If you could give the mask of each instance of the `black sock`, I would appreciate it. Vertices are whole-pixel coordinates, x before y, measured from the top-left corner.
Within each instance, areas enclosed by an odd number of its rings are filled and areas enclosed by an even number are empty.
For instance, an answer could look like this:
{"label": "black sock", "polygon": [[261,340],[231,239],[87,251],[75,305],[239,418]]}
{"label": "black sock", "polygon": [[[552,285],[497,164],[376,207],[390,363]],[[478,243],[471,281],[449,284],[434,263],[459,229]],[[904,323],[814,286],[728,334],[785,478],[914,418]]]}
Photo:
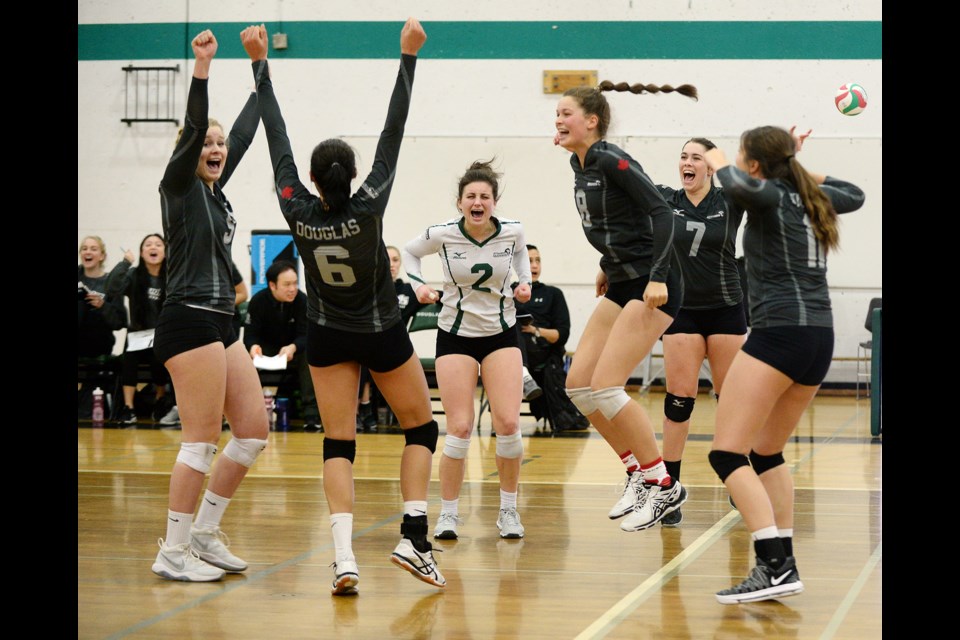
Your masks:
{"label": "black sock", "polygon": [[412,516],[404,513],[401,531],[402,536],[410,540],[416,550],[422,553],[431,550],[432,546],[427,539],[428,525],[427,516]]}
{"label": "black sock", "polygon": [[668,461],[664,460],[665,465],[668,473],[672,479],[677,481],[680,479],[680,475],[682,460],[672,461]]}
{"label": "black sock", "polygon": [[781,537],[780,539],[782,542],[786,557],[794,556],[793,550],[792,537]]}
{"label": "black sock", "polygon": [[780,569],[786,559],[786,554],[784,550],[784,546],[780,538],[768,538],[754,541],[754,549],[757,556],[773,569],[776,571]]}

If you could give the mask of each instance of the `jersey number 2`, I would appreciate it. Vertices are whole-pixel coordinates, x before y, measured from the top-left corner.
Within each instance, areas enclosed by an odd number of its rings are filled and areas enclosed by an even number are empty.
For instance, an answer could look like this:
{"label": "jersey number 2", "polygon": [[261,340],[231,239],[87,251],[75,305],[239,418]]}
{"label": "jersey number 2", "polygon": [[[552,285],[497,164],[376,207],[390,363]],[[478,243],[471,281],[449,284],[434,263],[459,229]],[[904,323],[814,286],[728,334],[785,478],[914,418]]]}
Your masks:
{"label": "jersey number 2", "polygon": [[489,279],[493,274],[493,268],[491,265],[484,263],[476,263],[471,269],[471,273],[480,273],[484,274],[471,286],[475,290],[485,292],[490,292],[489,288],[481,286],[480,285]]}

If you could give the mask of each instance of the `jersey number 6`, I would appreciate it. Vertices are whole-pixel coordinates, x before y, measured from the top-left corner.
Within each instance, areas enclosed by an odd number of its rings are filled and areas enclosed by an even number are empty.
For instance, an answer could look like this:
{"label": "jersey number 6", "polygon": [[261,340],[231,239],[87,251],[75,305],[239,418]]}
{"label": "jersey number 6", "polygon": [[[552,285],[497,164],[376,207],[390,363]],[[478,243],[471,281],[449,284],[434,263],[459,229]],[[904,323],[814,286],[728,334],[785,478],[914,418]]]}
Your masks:
{"label": "jersey number 6", "polygon": [[341,246],[321,246],[314,249],[313,254],[322,279],[325,284],[338,287],[350,287],[357,281],[353,270],[349,265],[331,261],[331,257],[342,260],[349,258],[349,251]]}

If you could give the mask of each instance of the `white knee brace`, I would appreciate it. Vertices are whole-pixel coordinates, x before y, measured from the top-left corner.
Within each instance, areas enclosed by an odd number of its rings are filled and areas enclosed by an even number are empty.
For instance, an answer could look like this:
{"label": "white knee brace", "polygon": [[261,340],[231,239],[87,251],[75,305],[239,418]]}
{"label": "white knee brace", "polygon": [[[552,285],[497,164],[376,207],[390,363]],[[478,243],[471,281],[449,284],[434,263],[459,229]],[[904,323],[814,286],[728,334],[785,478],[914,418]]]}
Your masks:
{"label": "white knee brace", "polygon": [[521,458],[523,454],[522,434],[518,431],[510,435],[497,436],[496,451],[496,455],[502,458],[509,459]]}
{"label": "white knee brace", "polygon": [[177,458],[177,462],[181,463],[195,470],[205,474],[209,472],[214,456],[218,450],[216,445],[203,442],[194,442],[190,443],[182,443]]}
{"label": "white knee brace", "polygon": [[449,458],[461,460],[466,458],[470,444],[470,437],[465,438],[459,438],[448,434],[445,437],[443,450],[443,454]]}
{"label": "white knee brace", "polygon": [[622,386],[620,387],[610,387],[597,390],[593,392],[592,397],[598,408],[607,420],[612,420],[626,404],[630,402],[630,398]]}
{"label": "white knee brace", "polygon": [[589,387],[581,388],[568,388],[564,390],[571,401],[584,416],[588,416],[595,412],[598,408],[592,395],[592,391]]}
{"label": "white knee brace", "polygon": [[244,439],[233,437],[225,447],[223,454],[238,464],[250,468],[257,458],[267,445],[267,440],[255,439]]}

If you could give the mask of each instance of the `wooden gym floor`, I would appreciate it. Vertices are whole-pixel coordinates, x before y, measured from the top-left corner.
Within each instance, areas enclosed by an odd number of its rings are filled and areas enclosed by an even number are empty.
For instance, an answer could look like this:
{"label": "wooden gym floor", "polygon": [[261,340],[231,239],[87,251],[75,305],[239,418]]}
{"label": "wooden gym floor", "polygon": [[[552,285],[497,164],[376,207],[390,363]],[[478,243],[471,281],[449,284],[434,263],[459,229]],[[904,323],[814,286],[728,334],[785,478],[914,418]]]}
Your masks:
{"label": "wooden gym floor", "polygon": [[[563,639],[568,638],[882,638],[882,442],[870,436],[868,399],[817,397],[784,453],[796,482],[795,552],[806,592],[786,600],[727,606],[716,603],[713,593],[745,578],[754,561],[748,533],[706,460],[713,426],[715,402],[701,393],[695,409],[681,476],[690,493],[681,526],[626,533],[605,515],[620,494],[623,468],[596,431],[543,433],[530,417],[522,417],[525,451],[518,505],[527,534],[523,540],[500,540],[496,526],[499,495],[488,413],[471,446],[459,509],[464,520],[459,541],[435,542],[439,565],[448,582],[441,592],[391,565],[389,555],[399,539],[401,500],[397,478],[403,439],[398,433],[358,434],[354,547],[360,570],[359,596],[331,598],[333,550],[321,480],[321,433],[271,432],[268,446],[237,493],[222,523],[236,553],[251,563],[245,574],[230,574],[221,582],[200,584],[165,581],[151,572],[158,537],[163,536],[169,474],[180,445],[177,429],[78,427],[78,638],[274,639],[329,638]],[[662,393],[633,394],[657,424],[662,418]],[[439,511],[438,452],[430,492],[431,530]]]}

